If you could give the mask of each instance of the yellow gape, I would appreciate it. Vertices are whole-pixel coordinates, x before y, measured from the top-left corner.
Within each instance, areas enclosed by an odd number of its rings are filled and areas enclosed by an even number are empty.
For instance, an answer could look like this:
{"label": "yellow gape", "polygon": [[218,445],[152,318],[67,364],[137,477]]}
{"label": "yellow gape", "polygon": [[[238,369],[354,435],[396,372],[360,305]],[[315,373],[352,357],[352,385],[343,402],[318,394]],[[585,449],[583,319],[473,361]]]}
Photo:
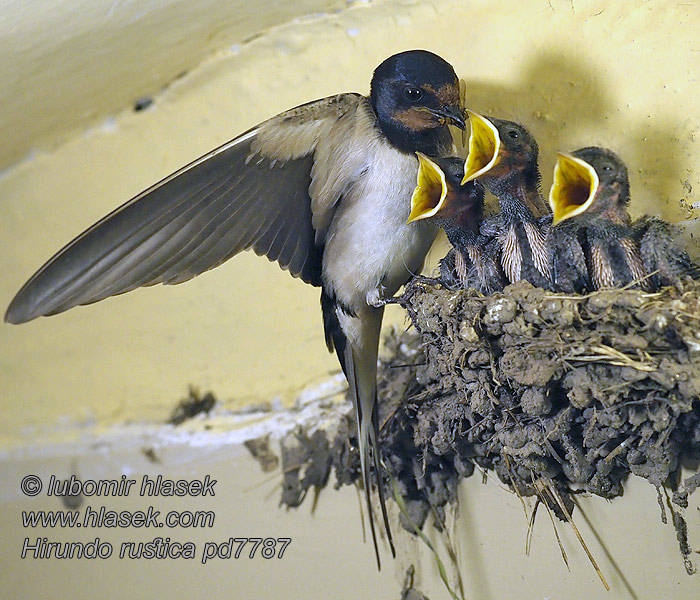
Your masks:
{"label": "yellow gape", "polygon": [[599,184],[599,178],[594,168],[585,161],[565,153],[559,153],[554,172],[553,182],[549,195],[549,202],[553,212],[553,226],[561,221],[585,212],[592,203]]}
{"label": "yellow gape", "polygon": [[469,139],[468,155],[465,166],[465,174],[462,180],[462,184],[477,178],[492,169],[500,160],[499,154],[501,143],[498,131],[494,125],[484,117],[472,111],[467,110],[471,125],[471,131]]}
{"label": "yellow gape", "polygon": [[419,168],[417,176],[417,185],[411,199],[411,211],[407,223],[409,223],[434,216],[440,209],[447,195],[447,187],[444,173],[439,166],[424,154],[416,152],[419,162]]}

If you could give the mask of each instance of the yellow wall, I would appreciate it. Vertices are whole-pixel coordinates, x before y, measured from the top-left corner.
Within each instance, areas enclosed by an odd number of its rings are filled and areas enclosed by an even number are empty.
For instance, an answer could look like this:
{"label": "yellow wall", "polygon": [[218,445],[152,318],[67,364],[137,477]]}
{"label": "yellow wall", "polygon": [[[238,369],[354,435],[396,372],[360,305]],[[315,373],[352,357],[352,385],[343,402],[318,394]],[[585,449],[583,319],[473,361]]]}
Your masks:
{"label": "yellow wall", "polygon": [[[288,2],[248,3],[211,1],[200,14],[191,14],[188,1],[147,3],[99,3],[84,4],[82,12],[58,13],[59,1],[43,14],[22,1],[9,4],[22,27],[0,24],[0,39],[23,51],[0,59],[0,74],[5,82],[0,120],[5,165],[33,148],[45,148],[65,139],[55,150],[38,152],[0,175],[0,303],[4,308],[24,281],[63,244],[116,206],[170,172],[267,117],[302,102],[345,90],[367,92],[372,69],[386,56],[407,48],[424,47],[445,57],[468,83],[468,105],[479,112],[519,120],[529,126],[540,143],[544,189],[549,188],[555,152],[597,143],[612,148],[626,160],[631,173],[634,213],[651,212],[677,222],[692,216],[686,207],[700,201],[700,46],[698,5],[659,0],[616,2],[598,0],[404,1],[347,2],[347,10],[312,16],[265,30],[269,25],[289,20]],[[65,443],[122,422],[163,421],[190,384],[213,391],[229,408],[279,397],[289,401],[307,384],[324,380],[338,366],[324,347],[316,292],[261,258],[247,253],[183,286],[146,289],[21,326],[0,325],[1,438],[6,470],[21,471],[16,462],[27,448],[51,442]],[[127,108],[132,99],[153,92],[172,80],[150,110],[134,113]],[[308,2],[306,11],[328,10],[344,3]],[[153,53],[145,46],[140,59],[135,49],[162,40]],[[356,508],[350,501],[351,523],[354,532]],[[69,70],[61,70],[62,58],[70,55]],[[395,323],[404,320],[399,311],[392,311]],[[253,35],[252,41],[229,46]]]}
{"label": "yellow wall", "polygon": [[[282,26],[232,51],[226,47],[156,97],[153,109],[138,113],[126,111],[85,132],[79,132],[54,152],[40,153],[7,172],[0,181],[0,234],[5,250],[0,257],[0,303],[6,305],[23,282],[58,248],[114,207],[179,166],[269,116],[304,101],[345,90],[367,91],[372,68],[389,53],[412,47],[426,47],[444,56],[468,82],[468,104],[480,112],[514,118],[529,125],[540,142],[544,189],[549,185],[556,150],[604,143],[622,154],[631,170],[635,212],[653,212],[675,221],[687,217],[679,202],[698,203],[700,186],[700,102],[697,93],[700,60],[696,38],[700,12],[693,4],[664,2],[529,2],[469,2],[412,3],[387,0]],[[59,421],[107,421],[159,417],[191,384],[214,391],[221,399],[238,404],[279,396],[290,399],[299,388],[336,368],[335,360],[324,349],[316,292],[262,259],[247,253],[183,286],[146,289],[22,326],[0,325],[0,365],[4,397],[10,404],[0,434],[15,441],[23,426],[51,427]]]}

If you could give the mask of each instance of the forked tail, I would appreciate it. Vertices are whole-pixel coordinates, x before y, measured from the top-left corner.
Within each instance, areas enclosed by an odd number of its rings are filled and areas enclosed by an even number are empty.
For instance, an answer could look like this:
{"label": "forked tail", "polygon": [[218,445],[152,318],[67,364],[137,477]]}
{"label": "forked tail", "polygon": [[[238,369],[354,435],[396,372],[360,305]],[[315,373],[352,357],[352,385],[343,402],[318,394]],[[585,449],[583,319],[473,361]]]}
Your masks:
{"label": "forked tail", "polygon": [[351,396],[356,412],[361,470],[370,526],[378,568],[381,568],[371,497],[371,459],[377,476],[377,485],[383,521],[392,555],[396,556],[385,500],[379,446],[379,418],[376,387],[378,344],[383,311],[379,309],[372,309],[367,313],[363,313],[357,321],[361,332],[353,341],[348,340],[345,350],[345,363]]}

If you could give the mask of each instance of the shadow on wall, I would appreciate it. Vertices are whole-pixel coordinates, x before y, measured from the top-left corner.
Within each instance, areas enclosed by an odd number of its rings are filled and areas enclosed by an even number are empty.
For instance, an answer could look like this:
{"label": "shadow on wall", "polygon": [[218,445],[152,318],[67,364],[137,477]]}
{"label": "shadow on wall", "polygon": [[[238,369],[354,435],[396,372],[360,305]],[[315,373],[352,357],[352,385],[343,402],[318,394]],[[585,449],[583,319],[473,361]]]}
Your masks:
{"label": "shadow on wall", "polygon": [[677,114],[649,114],[641,118],[632,116],[616,97],[615,90],[605,83],[599,73],[604,72],[605,66],[586,62],[582,57],[548,52],[524,59],[520,80],[512,86],[467,79],[467,106],[483,114],[519,121],[529,128],[539,143],[543,190],[546,195],[550,185],[557,150],[572,151],[583,146],[598,145],[607,147],[619,153],[628,166],[631,180],[633,216],[645,213],[657,214],[672,222],[699,216],[699,211],[688,210],[689,205],[700,201],[700,194],[693,192],[688,180],[693,152],[688,152],[695,139],[692,120]]}

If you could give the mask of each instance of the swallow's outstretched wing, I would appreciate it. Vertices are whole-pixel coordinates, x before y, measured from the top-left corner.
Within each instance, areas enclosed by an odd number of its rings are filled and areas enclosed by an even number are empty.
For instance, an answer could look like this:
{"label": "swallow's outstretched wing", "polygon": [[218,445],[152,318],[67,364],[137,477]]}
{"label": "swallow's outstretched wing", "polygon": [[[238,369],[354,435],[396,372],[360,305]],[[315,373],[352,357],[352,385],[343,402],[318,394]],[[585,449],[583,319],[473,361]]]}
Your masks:
{"label": "swallow's outstretched wing", "polygon": [[267,121],[187,165],[140,194],[85,231],[50,259],[20,290],[7,310],[5,321],[18,324],[41,316],[59,313],[77,305],[92,303],[145,285],[182,283],[216,266],[249,247],[312,285],[321,285],[321,256],[326,229],[355,165],[340,164],[332,149],[351,137],[360,112],[366,118],[371,109],[366,99],[358,94],[341,94],[294,108]]}

